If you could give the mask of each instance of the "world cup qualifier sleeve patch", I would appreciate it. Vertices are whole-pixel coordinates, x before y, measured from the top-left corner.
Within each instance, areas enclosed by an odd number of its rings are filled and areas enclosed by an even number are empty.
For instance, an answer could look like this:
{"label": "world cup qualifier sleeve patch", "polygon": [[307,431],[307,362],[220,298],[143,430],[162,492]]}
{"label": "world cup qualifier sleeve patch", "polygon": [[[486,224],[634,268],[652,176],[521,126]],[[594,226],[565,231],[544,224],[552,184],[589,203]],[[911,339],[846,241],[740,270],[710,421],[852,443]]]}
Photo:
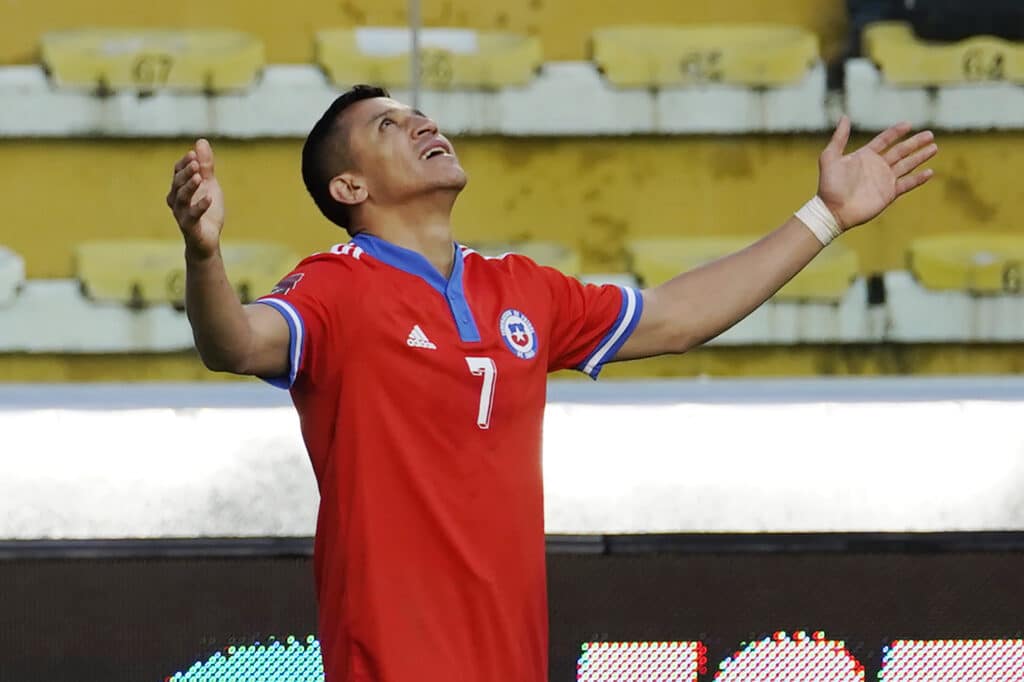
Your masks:
{"label": "world cup qualifier sleeve patch", "polygon": [[275,285],[270,294],[285,295],[295,288],[299,282],[304,277],[303,273],[294,273],[287,276]]}
{"label": "world cup qualifier sleeve patch", "polygon": [[534,327],[528,318],[521,311],[514,309],[508,309],[502,313],[499,324],[500,333],[506,345],[513,354],[522,359],[528,360],[535,357],[538,345],[536,333]]}

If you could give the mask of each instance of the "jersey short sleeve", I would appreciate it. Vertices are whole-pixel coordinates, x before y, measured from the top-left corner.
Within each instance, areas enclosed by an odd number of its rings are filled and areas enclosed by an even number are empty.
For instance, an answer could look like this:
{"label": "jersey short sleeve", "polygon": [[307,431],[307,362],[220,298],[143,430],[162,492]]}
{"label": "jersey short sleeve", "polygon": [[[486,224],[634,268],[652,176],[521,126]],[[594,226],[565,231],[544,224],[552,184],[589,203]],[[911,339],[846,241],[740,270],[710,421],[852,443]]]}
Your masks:
{"label": "jersey short sleeve", "polygon": [[279,282],[268,295],[259,298],[256,302],[272,307],[280,313],[288,325],[290,333],[288,373],[279,377],[262,377],[265,381],[279,388],[290,389],[302,378],[317,375],[322,363],[320,349],[328,343],[330,318],[325,292],[330,291],[329,283],[334,269],[328,260],[314,256],[305,260]]}
{"label": "jersey short sleeve", "polygon": [[614,285],[585,284],[554,269],[543,267],[543,271],[550,290],[552,304],[551,349],[548,361],[548,370],[576,369],[596,379],[604,364],[612,360],[636,328],[642,314],[643,302],[641,293],[636,289]]}

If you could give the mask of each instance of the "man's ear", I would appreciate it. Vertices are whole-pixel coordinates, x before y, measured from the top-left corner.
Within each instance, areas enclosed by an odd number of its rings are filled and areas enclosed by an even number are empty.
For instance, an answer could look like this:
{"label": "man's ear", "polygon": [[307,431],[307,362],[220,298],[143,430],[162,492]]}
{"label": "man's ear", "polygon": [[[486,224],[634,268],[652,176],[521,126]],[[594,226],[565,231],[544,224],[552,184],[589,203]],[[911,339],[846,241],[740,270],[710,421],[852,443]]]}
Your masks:
{"label": "man's ear", "polygon": [[366,200],[368,193],[364,180],[356,173],[346,172],[332,178],[329,185],[329,190],[331,195],[336,201],[350,206],[359,204]]}

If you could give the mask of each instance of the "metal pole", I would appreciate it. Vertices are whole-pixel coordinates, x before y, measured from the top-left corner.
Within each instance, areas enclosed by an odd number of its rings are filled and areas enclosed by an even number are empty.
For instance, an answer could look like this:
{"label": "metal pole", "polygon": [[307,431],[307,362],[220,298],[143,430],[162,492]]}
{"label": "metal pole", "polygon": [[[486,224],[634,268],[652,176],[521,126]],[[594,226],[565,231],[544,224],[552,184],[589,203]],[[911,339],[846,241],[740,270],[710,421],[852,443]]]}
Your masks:
{"label": "metal pole", "polygon": [[410,57],[410,78],[411,106],[419,109],[420,89],[420,33],[421,25],[420,0],[408,0],[409,25],[411,42]]}

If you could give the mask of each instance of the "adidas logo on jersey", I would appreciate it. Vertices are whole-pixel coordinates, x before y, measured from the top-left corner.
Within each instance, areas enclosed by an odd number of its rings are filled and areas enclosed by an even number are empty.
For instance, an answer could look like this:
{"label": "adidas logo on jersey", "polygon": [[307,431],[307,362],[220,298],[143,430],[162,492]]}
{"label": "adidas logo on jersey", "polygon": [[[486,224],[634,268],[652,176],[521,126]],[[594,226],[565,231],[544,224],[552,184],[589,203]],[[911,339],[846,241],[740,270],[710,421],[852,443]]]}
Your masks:
{"label": "adidas logo on jersey", "polygon": [[415,324],[407,339],[407,345],[414,348],[422,348],[436,350],[437,346],[431,342],[422,330],[418,325]]}

